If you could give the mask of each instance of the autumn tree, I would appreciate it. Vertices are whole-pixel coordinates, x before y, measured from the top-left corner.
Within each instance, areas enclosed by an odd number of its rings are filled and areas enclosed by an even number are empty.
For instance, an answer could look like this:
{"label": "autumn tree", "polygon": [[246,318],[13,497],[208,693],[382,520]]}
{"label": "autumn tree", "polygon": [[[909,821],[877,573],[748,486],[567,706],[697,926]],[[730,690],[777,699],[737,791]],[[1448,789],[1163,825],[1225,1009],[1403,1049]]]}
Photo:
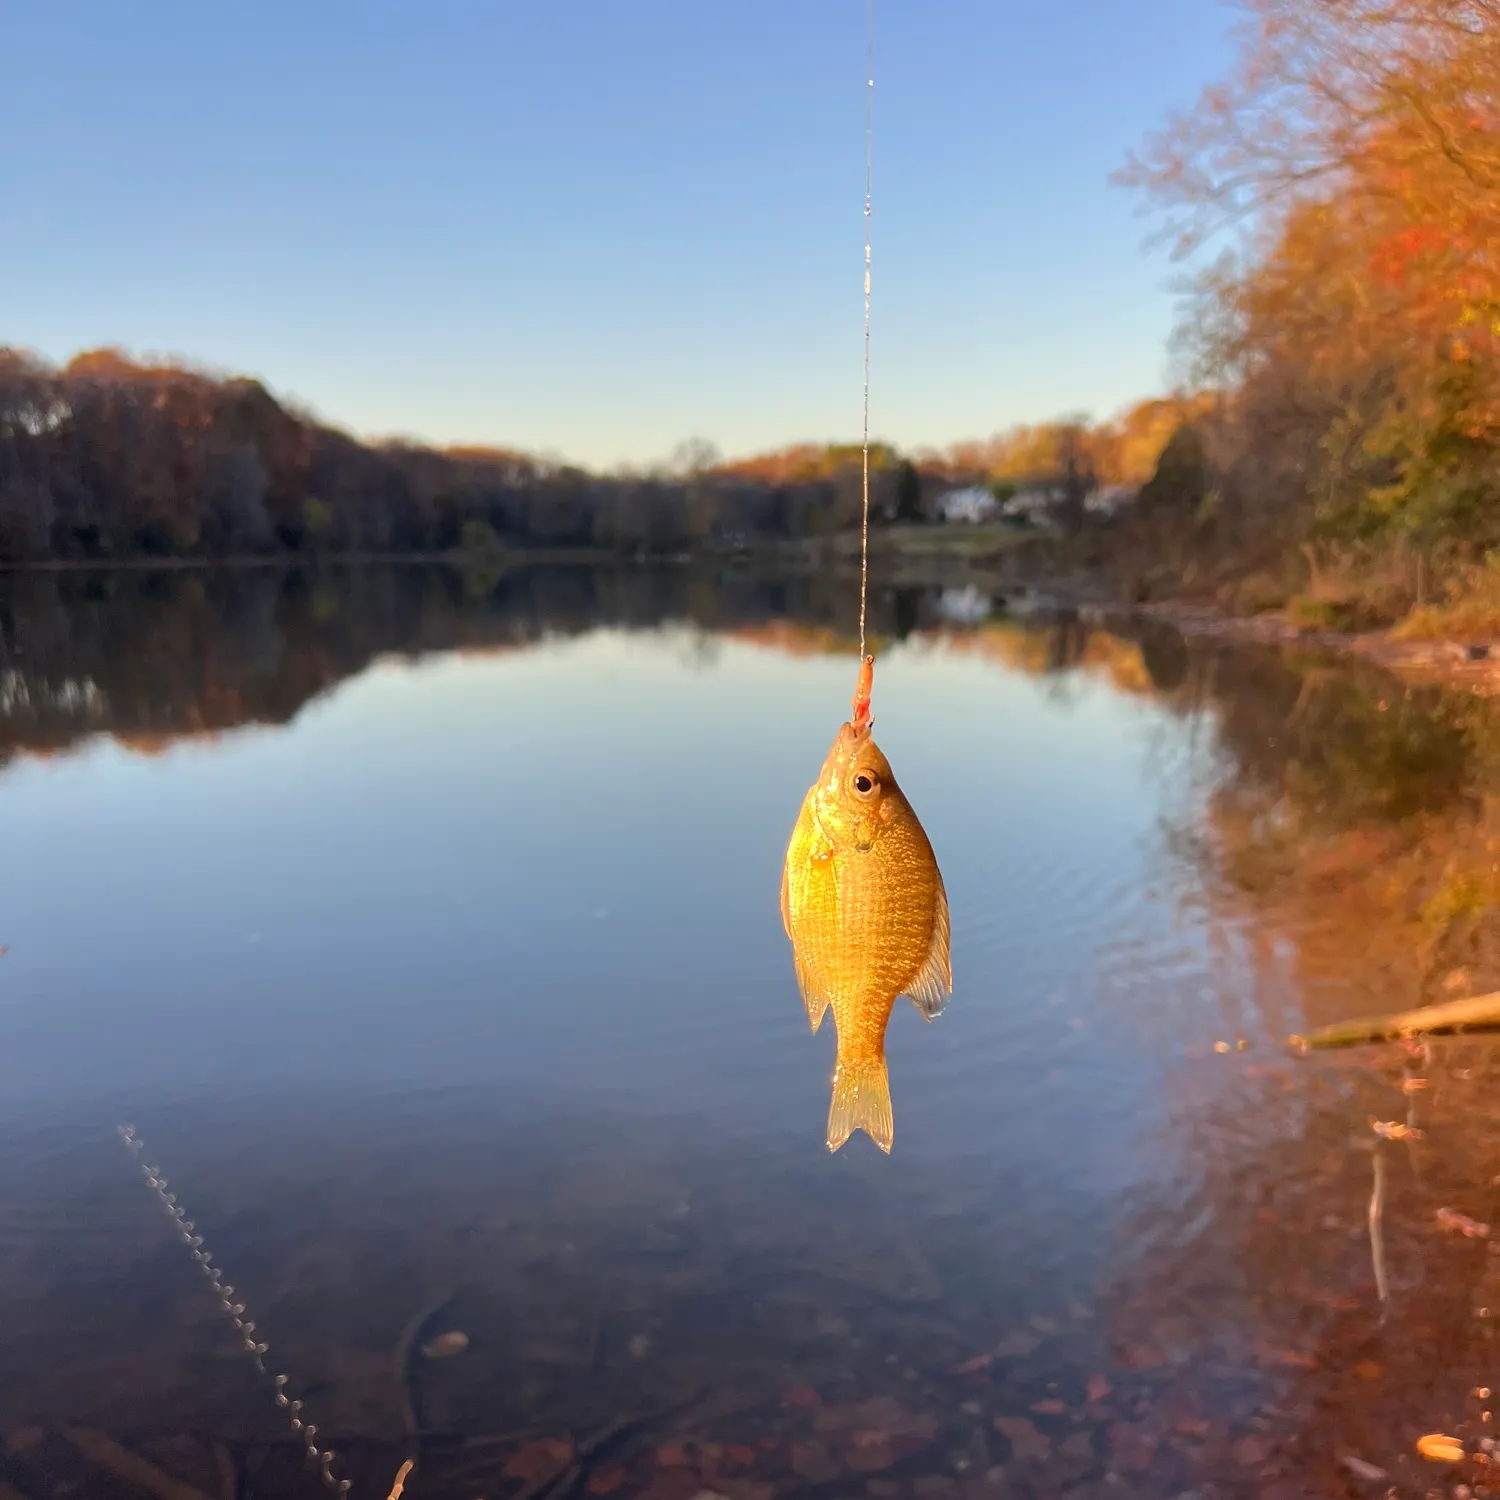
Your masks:
{"label": "autumn tree", "polygon": [[1221,409],[1215,459],[1225,497],[1248,506],[1264,504],[1267,523],[1281,526],[1291,505],[1306,544],[1322,538],[1357,548],[1414,541],[1419,548],[1500,542],[1500,185],[1500,4],[1495,0],[1245,0],[1238,67],[1134,157],[1122,175],[1156,202],[1179,255],[1228,237],[1221,258],[1199,277],[1192,335],[1199,371],[1231,398]]}

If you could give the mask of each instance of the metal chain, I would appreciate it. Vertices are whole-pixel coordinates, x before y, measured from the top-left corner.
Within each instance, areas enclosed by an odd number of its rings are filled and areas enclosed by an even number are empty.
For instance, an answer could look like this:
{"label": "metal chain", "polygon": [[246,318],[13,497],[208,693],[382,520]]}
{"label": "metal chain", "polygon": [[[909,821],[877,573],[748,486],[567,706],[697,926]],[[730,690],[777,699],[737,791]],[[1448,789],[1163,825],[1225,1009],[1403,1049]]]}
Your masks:
{"label": "metal chain", "polygon": [[333,1493],[345,1497],[352,1487],[349,1480],[334,1477],[335,1454],[317,1444],[318,1425],[303,1419],[303,1402],[288,1395],[289,1376],[271,1373],[265,1361],[270,1346],[257,1336],[257,1324],[245,1316],[246,1308],[213,1260],[194,1224],[170,1188],[162,1172],[144,1159],[144,1147],[131,1124],[117,1127],[123,1143],[135,1159],[143,1177],[166,1211],[183,1243],[187,1246],[237,1331],[259,1374],[272,1384],[276,1406],[287,1412],[292,1433],[304,1446],[308,1460],[317,1467],[322,1481]]}

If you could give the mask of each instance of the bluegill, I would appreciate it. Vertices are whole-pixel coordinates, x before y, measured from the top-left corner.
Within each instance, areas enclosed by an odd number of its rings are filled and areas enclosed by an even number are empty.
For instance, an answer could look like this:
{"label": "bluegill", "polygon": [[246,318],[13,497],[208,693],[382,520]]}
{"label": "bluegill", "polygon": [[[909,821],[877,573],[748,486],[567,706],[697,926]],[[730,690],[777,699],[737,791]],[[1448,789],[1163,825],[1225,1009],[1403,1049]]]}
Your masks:
{"label": "bluegill", "polygon": [[816,781],[806,795],[788,845],[781,889],[783,923],[792,947],[797,980],[814,1033],[831,1006],[837,1032],[837,1057],[826,1141],[829,1151],[838,1151],[855,1129],[862,1129],[888,1154],[892,1147],[893,1123],[884,1040],[897,995],[907,994],[928,1021],[941,1014],[952,988],[949,909],[943,882],[930,841],[872,736],[869,703],[873,659],[863,661],[851,719],[842,725]]}

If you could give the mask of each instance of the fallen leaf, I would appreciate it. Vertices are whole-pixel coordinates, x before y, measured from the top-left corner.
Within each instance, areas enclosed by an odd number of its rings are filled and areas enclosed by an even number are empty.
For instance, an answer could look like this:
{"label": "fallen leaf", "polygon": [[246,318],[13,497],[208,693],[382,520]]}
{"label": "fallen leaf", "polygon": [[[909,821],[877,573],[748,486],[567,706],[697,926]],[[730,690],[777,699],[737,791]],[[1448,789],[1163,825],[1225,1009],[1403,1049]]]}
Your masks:
{"label": "fallen leaf", "polygon": [[1072,1434],[1059,1443],[1056,1454],[1050,1467],[1050,1473],[1059,1480],[1079,1479],[1097,1464],[1092,1432],[1080,1431]]}
{"label": "fallen leaf", "polygon": [[789,1456],[791,1469],[800,1477],[814,1483],[821,1483],[833,1479],[839,1471],[827,1449],[817,1442],[793,1443]]}
{"label": "fallen leaf", "polygon": [[699,1490],[699,1482],[693,1471],[681,1469],[667,1469],[656,1471],[649,1483],[633,1500],[689,1500]]}
{"label": "fallen leaf", "polygon": [[777,1486],[767,1482],[757,1481],[746,1478],[734,1478],[722,1481],[722,1486],[730,1500],[775,1500],[777,1493]]}
{"label": "fallen leaf", "polygon": [[1108,1443],[1114,1462],[1123,1468],[1142,1472],[1150,1467],[1154,1457],[1155,1441],[1147,1432],[1131,1423],[1117,1421],[1108,1429]]}
{"label": "fallen leaf", "polygon": [[1270,1448],[1265,1439],[1253,1434],[1247,1434],[1238,1439],[1232,1448],[1232,1459],[1242,1467],[1261,1467],[1269,1456]]}
{"label": "fallen leaf", "polygon": [[953,1368],[953,1373],[959,1375],[973,1374],[986,1369],[990,1366],[994,1358],[993,1354],[983,1354],[964,1361]]}
{"label": "fallen leaf", "polygon": [[1318,1289],[1306,1294],[1308,1301],[1319,1307],[1334,1311],[1354,1311],[1361,1305],[1357,1299],[1344,1293],[1327,1289]]}
{"label": "fallen leaf", "polygon": [[656,1461],[661,1468],[685,1468],[690,1466],[691,1460],[684,1445],[678,1442],[669,1442],[658,1447],[656,1451]]}
{"label": "fallen leaf", "polygon": [[897,1455],[889,1434],[880,1431],[864,1430],[853,1434],[843,1456],[846,1464],[851,1470],[866,1472],[886,1468],[896,1461]]}
{"label": "fallen leaf", "polygon": [[1469,1238],[1487,1238],[1489,1233],[1489,1226],[1446,1207],[1440,1207],[1436,1213],[1436,1221],[1441,1228],[1458,1232]]}
{"label": "fallen leaf", "polygon": [[572,1463],[574,1450],[571,1437],[541,1439],[530,1442],[512,1452],[506,1461],[504,1472],[509,1477],[530,1481],[547,1478]]}
{"label": "fallen leaf", "polygon": [[587,1492],[592,1495],[605,1496],[612,1494],[619,1489],[626,1477],[627,1471],[622,1465],[612,1465],[597,1471],[590,1476],[586,1486]]}
{"label": "fallen leaf", "polygon": [[1033,1422],[1026,1418],[1001,1416],[994,1419],[994,1425],[1009,1441],[1016,1457],[1021,1459],[1046,1458],[1051,1452],[1051,1440],[1039,1431]]}
{"label": "fallen leaf", "polygon": [[958,1489],[957,1481],[945,1475],[926,1475],[918,1478],[913,1482],[912,1489],[916,1500],[948,1500]]}
{"label": "fallen leaf", "polygon": [[1257,1341],[1253,1348],[1257,1361],[1262,1364],[1311,1370],[1317,1368],[1318,1362],[1315,1356],[1305,1352],[1271,1344],[1265,1341]]}
{"label": "fallen leaf", "polygon": [[1365,1360],[1356,1363],[1353,1367],[1354,1374],[1359,1378],[1365,1380],[1373,1380],[1381,1378],[1384,1370],[1381,1364],[1372,1360]]}
{"label": "fallen leaf", "polygon": [[450,1357],[466,1350],[469,1346],[469,1337],[459,1330],[451,1330],[440,1334],[421,1346],[421,1353],[425,1358],[435,1360]]}
{"label": "fallen leaf", "polygon": [[1460,1463],[1464,1456],[1464,1448],[1460,1441],[1450,1436],[1434,1433],[1425,1435],[1418,1439],[1416,1448],[1419,1455],[1431,1461],[1441,1463]]}
{"label": "fallen leaf", "polygon": [[1018,1358],[1027,1356],[1040,1347],[1042,1340],[1036,1333],[1023,1330],[1018,1330],[1007,1335],[997,1344],[995,1352],[999,1358]]}
{"label": "fallen leaf", "polygon": [[1377,1466],[1352,1455],[1344,1455],[1339,1460],[1341,1464],[1358,1477],[1370,1482],[1378,1482],[1387,1479],[1386,1471]]}
{"label": "fallen leaf", "polygon": [[1065,1413],[1067,1409],[1066,1403],[1059,1399],[1053,1398],[1048,1398],[1032,1404],[1029,1409],[1033,1412],[1045,1415],[1059,1415]]}
{"label": "fallen leaf", "polygon": [[1113,1387],[1110,1381],[1104,1375],[1096,1374],[1089,1378],[1086,1393],[1087,1399],[1090,1403],[1101,1401],[1112,1393]]}

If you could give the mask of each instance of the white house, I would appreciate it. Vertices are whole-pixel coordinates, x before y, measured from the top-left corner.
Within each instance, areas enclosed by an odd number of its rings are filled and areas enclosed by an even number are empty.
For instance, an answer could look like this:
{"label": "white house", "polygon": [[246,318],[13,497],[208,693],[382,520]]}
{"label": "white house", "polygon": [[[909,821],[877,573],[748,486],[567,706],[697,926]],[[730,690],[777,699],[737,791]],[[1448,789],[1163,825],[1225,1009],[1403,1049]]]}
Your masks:
{"label": "white house", "polygon": [[1134,502],[1138,494],[1138,487],[1130,484],[1099,485],[1085,501],[1085,510],[1112,517],[1123,507]]}
{"label": "white house", "polygon": [[991,518],[998,513],[998,505],[990,489],[982,484],[948,490],[937,498],[936,506],[939,517],[945,521],[980,522]]}
{"label": "white house", "polygon": [[1058,503],[1058,490],[1052,485],[1036,485],[1019,489],[1004,503],[1003,512],[1007,517],[1034,521],[1044,519]]}

